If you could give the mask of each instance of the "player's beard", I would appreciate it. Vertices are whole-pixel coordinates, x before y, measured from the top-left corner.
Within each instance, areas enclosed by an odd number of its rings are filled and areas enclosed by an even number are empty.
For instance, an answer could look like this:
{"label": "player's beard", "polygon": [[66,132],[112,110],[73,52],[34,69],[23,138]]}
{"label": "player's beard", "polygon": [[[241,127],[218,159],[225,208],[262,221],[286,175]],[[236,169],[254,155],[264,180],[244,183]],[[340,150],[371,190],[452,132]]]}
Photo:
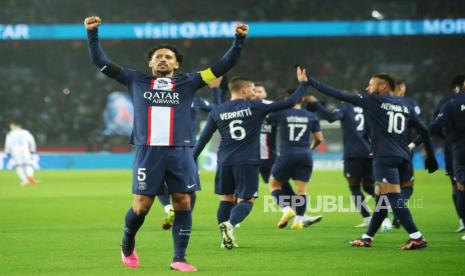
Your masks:
{"label": "player's beard", "polygon": [[155,72],[155,76],[160,77],[165,77],[172,74],[173,72],[173,70],[158,70]]}

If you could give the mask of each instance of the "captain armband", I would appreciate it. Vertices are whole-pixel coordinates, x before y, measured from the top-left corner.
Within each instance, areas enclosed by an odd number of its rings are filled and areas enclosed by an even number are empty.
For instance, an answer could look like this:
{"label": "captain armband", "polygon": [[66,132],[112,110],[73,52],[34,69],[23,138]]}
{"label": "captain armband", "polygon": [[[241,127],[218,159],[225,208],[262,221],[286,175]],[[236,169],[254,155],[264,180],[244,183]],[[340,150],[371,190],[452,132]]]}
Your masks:
{"label": "captain armband", "polygon": [[211,69],[212,68],[210,68],[200,71],[200,74],[203,81],[207,84],[211,83],[212,82],[217,78],[213,73]]}

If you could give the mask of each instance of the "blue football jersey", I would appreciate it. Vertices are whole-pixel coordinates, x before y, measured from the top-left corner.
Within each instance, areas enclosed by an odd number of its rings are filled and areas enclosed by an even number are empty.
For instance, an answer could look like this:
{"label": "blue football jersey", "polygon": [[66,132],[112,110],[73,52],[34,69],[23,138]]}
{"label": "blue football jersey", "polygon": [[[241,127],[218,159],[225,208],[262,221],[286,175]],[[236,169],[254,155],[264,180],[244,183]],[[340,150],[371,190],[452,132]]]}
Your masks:
{"label": "blue football jersey", "polygon": [[295,153],[295,151],[301,149],[305,152],[310,151],[310,146],[312,138],[311,134],[320,131],[320,126],[318,117],[314,113],[301,109],[290,108],[282,111],[273,113],[269,115],[269,120],[276,122],[278,129],[280,145],[279,146],[279,154],[284,156],[287,152],[291,152]]}
{"label": "blue football jersey", "polygon": [[209,114],[206,125],[194,149],[194,159],[198,156],[215,131],[218,130],[221,136],[221,140],[218,151],[218,165],[233,165],[260,164],[260,136],[261,126],[267,114],[273,112],[288,108],[299,102],[307,88],[306,83],[301,83],[293,94],[287,100],[273,102],[258,100],[251,100],[237,99],[222,104],[214,108]]}
{"label": "blue football jersey", "polygon": [[369,93],[354,94],[345,92],[328,86],[310,78],[309,83],[318,90],[327,95],[363,108],[365,117],[370,130],[370,136],[372,140],[372,148],[374,157],[397,157],[410,160],[411,156],[408,145],[411,141],[408,129],[412,126],[418,129],[424,139],[425,145],[429,155],[433,150],[427,127],[422,121],[409,104],[402,98],[391,95],[367,94]]}
{"label": "blue football jersey", "polygon": [[465,154],[465,92],[460,92],[454,97],[450,100],[444,104],[439,113],[436,117],[431,126],[432,131],[437,131],[441,128],[447,126],[449,138],[449,140],[452,144],[452,148],[454,153]]}
{"label": "blue football jersey", "polygon": [[225,55],[211,67],[201,71],[185,74],[170,78],[150,76],[132,69],[122,68],[109,60],[98,42],[98,29],[87,31],[89,53],[92,61],[101,71],[127,87],[134,106],[134,123],[130,142],[135,145],[162,146],[193,146],[191,108],[195,92],[204,85],[211,82],[231,69],[239,58],[245,37],[237,35],[231,47]]}
{"label": "blue football jersey", "polygon": [[347,103],[342,103],[335,109],[332,112],[328,110],[319,102],[315,102],[314,105],[321,116],[323,118],[330,122],[333,122],[339,120],[341,124],[343,143],[343,159],[358,158],[369,158],[371,146],[367,138],[365,117],[363,112],[363,108]]}

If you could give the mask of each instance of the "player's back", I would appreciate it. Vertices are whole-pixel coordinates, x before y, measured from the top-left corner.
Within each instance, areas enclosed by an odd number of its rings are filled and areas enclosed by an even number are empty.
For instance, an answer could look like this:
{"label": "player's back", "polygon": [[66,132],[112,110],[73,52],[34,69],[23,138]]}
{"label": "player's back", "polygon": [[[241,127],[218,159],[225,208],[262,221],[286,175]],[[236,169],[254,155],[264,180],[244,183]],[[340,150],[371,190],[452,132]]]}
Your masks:
{"label": "player's back", "polygon": [[290,108],[276,113],[270,114],[269,119],[271,121],[275,121],[278,126],[278,131],[280,140],[279,151],[280,155],[310,152],[311,134],[320,130],[319,119],[314,113],[301,109]]}
{"label": "player's back", "polygon": [[418,117],[412,109],[411,105],[402,98],[389,95],[363,94],[367,101],[364,107],[366,118],[370,128],[374,155],[376,157],[398,157],[410,160],[410,152],[407,146],[411,141],[408,129],[411,127],[412,121],[418,122]]}
{"label": "player's back", "polygon": [[446,103],[442,112],[448,112],[450,116],[450,131],[451,141],[454,146],[454,149],[462,151],[465,151],[465,92],[461,92],[455,97],[453,99]]}
{"label": "player's back", "polygon": [[365,117],[363,112],[363,108],[347,103],[341,103],[335,111],[336,112],[341,112],[341,124],[342,130],[344,151],[343,156],[344,159],[353,158],[365,158],[369,156],[371,147],[369,143],[365,137],[366,135],[366,126]]}
{"label": "player's back", "polygon": [[12,154],[28,154],[32,150],[33,144],[32,146],[33,141],[32,134],[31,136],[30,132],[24,129],[17,129],[10,131],[7,135],[6,142],[6,146],[8,151],[11,151]]}
{"label": "player's back", "polygon": [[218,128],[221,138],[218,153],[218,163],[224,165],[255,164],[259,164],[260,158],[259,154],[260,140],[259,141],[261,125],[266,115],[264,107],[266,105],[261,101],[250,101],[241,99],[237,99],[222,104],[214,108],[210,113]]}

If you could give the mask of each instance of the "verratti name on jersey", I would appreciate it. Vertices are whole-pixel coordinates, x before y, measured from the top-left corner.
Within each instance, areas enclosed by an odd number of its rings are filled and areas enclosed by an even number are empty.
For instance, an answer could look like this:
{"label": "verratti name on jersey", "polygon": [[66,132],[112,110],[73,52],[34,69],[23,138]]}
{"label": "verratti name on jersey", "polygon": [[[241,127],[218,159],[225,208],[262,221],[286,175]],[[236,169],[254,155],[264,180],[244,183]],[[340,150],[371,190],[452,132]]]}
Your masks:
{"label": "verratti name on jersey", "polygon": [[237,110],[239,111],[220,113],[219,116],[220,114],[220,119],[224,121],[225,120],[229,120],[237,118],[241,118],[248,117],[252,116],[252,112],[250,108],[246,108],[248,109]]}
{"label": "verratti name on jersey", "polygon": [[408,114],[409,112],[409,110],[407,106],[397,105],[390,103],[383,102],[382,104],[381,102],[381,108],[385,110],[390,111],[399,112]]}

